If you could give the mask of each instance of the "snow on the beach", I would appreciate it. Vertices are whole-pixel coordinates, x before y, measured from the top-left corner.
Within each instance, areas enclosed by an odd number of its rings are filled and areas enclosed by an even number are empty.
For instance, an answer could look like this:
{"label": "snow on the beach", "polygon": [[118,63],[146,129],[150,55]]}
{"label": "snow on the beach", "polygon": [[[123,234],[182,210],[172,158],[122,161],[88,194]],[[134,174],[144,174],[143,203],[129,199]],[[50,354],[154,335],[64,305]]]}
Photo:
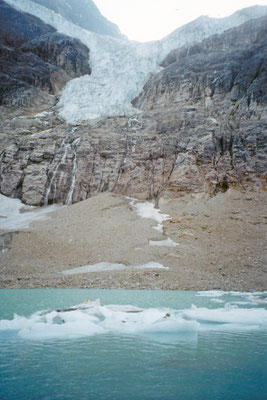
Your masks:
{"label": "snow on the beach", "polygon": [[[157,226],[152,227],[161,233],[163,233],[163,222],[171,219],[171,217],[167,214],[163,214],[160,210],[160,209],[155,208],[155,207],[154,203],[150,202],[144,202],[146,203],[137,202],[136,204],[136,200],[132,199],[131,200],[130,205],[135,208],[137,215],[142,218],[151,219],[157,222]],[[160,241],[149,240],[149,245],[156,246],[175,247],[180,245],[172,240],[172,239],[168,238],[167,239]]]}
{"label": "snow on the beach", "polygon": [[155,246],[173,247],[175,247],[179,245],[179,244],[173,241],[172,239],[168,238],[168,239],[160,241],[156,241],[150,240],[149,243],[150,245]]}
{"label": "snow on the beach", "polygon": [[19,229],[28,228],[32,222],[49,218],[48,213],[53,211],[59,207],[55,205],[41,208],[38,207],[26,206],[18,199],[12,199],[0,194],[0,230],[12,230]]}
{"label": "snow on the beach", "polygon": [[127,266],[123,264],[119,264],[113,263],[103,262],[91,265],[81,266],[83,267],[78,267],[73,269],[67,270],[60,272],[64,275],[73,275],[82,273],[95,272],[116,271],[126,270],[139,269],[163,269],[167,270],[170,268],[166,267],[165,267],[161,264],[153,261],[145,264],[135,265],[130,266],[132,265]]}
{"label": "snow on the beach", "polygon": [[153,227],[155,229],[162,233],[163,231],[163,222],[170,219],[170,216],[166,214],[160,213],[162,212],[158,209],[154,207],[156,206],[151,202],[146,202],[142,203],[138,202],[136,204],[134,199],[130,203],[131,206],[135,208],[137,215],[142,218],[151,219],[157,222],[157,226]]}

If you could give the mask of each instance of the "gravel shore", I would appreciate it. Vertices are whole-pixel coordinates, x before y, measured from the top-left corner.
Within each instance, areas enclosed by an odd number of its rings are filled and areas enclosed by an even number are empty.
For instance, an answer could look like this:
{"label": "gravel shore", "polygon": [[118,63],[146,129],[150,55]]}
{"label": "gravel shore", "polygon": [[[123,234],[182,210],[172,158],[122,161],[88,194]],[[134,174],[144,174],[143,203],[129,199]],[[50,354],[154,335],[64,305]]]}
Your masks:
{"label": "gravel shore", "polygon": [[[178,199],[162,198],[159,204],[160,211],[167,214],[171,217],[163,223],[163,232],[154,229],[157,225],[156,220],[138,217],[134,204],[127,197],[105,193],[68,207],[61,207],[50,214],[48,219],[32,223],[30,228],[17,231],[0,231],[3,243],[5,237],[5,248],[0,257],[0,288],[86,288],[200,290],[267,291],[266,249],[266,210],[264,204],[265,192],[242,193],[229,189],[225,194],[209,197],[205,195],[189,195]],[[63,271],[87,265],[93,265],[104,262],[125,265],[125,270],[113,270],[64,275]],[[150,241],[163,241],[169,238],[178,245],[171,247],[160,245],[151,245]],[[153,261],[166,268],[133,268],[136,266],[145,265]]]}

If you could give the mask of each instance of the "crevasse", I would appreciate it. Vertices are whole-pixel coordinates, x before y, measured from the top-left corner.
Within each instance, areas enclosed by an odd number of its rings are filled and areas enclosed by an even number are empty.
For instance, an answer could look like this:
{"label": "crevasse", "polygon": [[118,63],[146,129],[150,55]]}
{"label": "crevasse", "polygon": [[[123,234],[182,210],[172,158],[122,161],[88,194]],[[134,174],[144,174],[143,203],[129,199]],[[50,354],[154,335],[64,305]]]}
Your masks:
{"label": "crevasse", "polygon": [[220,19],[214,19],[207,17],[202,17],[176,30],[161,41],[142,43],[116,39],[87,31],[68,21],[58,14],[29,0],[6,0],[7,3],[22,11],[27,12],[38,17],[45,22],[53,26],[61,33],[80,39],[90,50],[90,62],[93,74],[74,79],[68,83],[62,93],[58,106],[59,113],[69,124],[76,124],[84,121],[114,116],[130,115],[137,112],[130,103],[140,92],[150,73],[160,70],[159,64],[171,50],[187,44],[199,41],[213,34],[222,32],[227,29],[238,25],[254,17],[267,14],[267,7],[257,8],[251,8],[251,12],[244,13],[238,12],[229,17]]}

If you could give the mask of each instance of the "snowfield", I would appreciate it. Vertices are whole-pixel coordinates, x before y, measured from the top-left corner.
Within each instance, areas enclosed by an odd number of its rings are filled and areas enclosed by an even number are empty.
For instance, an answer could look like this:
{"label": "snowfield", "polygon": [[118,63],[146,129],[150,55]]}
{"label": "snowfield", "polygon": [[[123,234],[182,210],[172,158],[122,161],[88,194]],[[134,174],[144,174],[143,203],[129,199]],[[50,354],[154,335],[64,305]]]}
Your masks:
{"label": "snowfield", "polygon": [[141,91],[150,73],[156,73],[160,68],[159,64],[171,50],[187,44],[200,41],[207,37],[238,25],[252,18],[267,14],[267,7],[256,6],[236,13],[229,17],[220,19],[214,19],[204,16],[176,30],[161,41],[142,43],[116,39],[87,31],[68,21],[58,14],[29,0],[4,0],[9,4],[22,11],[29,13],[38,17],[44,22],[51,25],[62,33],[81,40],[90,50],[90,63],[93,74],[74,79],[67,84],[61,96],[58,106],[59,113],[69,124],[77,124],[84,121],[114,116],[120,116],[136,114],[137,110],[133,108],[131,102]]}

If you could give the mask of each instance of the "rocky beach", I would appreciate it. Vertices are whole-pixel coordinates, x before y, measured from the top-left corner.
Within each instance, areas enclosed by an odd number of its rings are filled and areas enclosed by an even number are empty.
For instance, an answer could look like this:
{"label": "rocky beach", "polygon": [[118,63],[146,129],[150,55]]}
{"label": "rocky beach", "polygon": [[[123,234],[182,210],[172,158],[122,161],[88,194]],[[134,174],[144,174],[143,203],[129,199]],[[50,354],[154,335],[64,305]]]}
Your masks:
{"label": "rocky beach", "polygon": [[[159,205],[161,212],[170,216],[163,223],[163,232],[154,229],[158,224],[156,220],[138,216],[135,204],[144,204],[144,200],[134,201],[124,196],[111,194],[101,194],[71,206],[60,207],[47,216],[45,220],[32,223],[29,228],[11,232],[1,232],[1,238],[7,237],[5,244],[6,251],[2,251],[1,260],[1,274],[0,287],[5,288],[75,288],[171,289],[181,290],[266,291],[266,211],[264,203],[265,193],[244,193],[230,189],[226,193],[211,197],[204,195],[188,195],[179,199],[175,198],[162,198]],[[87,265],[95,266],[95,271],[67,275],[62,273]],[[107,263],[106,270],[101,270],[100,263]],[[157,263],[155,268],[146,268],[152,262]],[[116,271],[116,265],[124,265],[124,269]]]}

